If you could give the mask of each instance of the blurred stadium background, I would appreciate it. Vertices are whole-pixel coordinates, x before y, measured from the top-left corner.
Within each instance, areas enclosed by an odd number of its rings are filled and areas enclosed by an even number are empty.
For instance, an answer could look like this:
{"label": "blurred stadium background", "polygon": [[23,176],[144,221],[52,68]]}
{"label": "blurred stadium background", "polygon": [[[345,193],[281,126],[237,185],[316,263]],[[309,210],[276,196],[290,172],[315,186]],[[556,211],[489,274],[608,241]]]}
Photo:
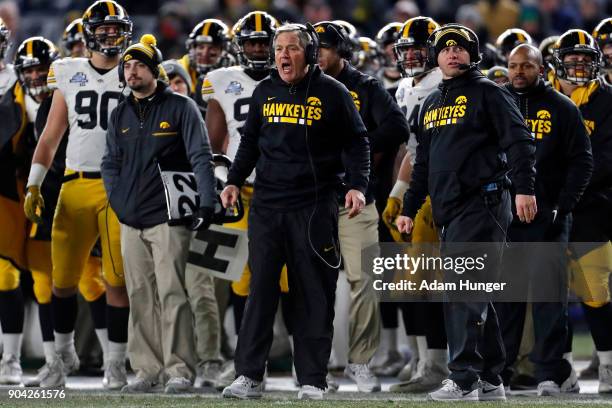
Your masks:
{"label": "blurred stadium background", "polygon": [[[550,35],[560,34],[571,28],[582,28],[589,32],[605,17],[612,15],[612,0],[526,0],[522,1],[506,0],[485,0],[473,1],[451,0],[402,0],[397,2],[386,0],[187,0],[174,1],[154,0],[122,0],[122,4],[134,20],[134,39],[146,32],[155,33],[165,58],[177,58],[184,54],[185,39],[195,24],[205,18],[220,18],[230,26],[249,11],[256,10],[268,11],[280,21],[309,22],[337,19],[346,20],[354,24],[363,36],[373,37],[384,24],[394,21],[402,22],[414,16],[423,15],[433,17],[438,23],[458,22],[468,26],[477,32],[482,43],[491,42],[507,28],[517,27],[524,28],[537,42]],[[13,44],[18,44],[24,39],[33,35],[40,35],[58,42],[65,26],[80,15],[94,1],[82,0],[5,0],[0,3],[0,14],[14,33]]]}

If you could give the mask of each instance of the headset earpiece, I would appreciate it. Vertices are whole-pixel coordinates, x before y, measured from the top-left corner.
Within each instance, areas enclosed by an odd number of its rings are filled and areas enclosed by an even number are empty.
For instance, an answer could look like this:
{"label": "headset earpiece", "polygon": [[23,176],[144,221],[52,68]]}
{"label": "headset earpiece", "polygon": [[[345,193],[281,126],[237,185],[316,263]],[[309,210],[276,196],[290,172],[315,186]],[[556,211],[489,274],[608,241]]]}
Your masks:
{"label": "headset earpiece", "polygon": [[306,58],[306,63],[309,65],[313,65],[317,64],[318,60],[318,54],[319,44],[318,35],[316,32],[314,27],[308,21],[305,27],[306,27],[305,31],[309,37],[310,41],[306,48],[305,52]]}

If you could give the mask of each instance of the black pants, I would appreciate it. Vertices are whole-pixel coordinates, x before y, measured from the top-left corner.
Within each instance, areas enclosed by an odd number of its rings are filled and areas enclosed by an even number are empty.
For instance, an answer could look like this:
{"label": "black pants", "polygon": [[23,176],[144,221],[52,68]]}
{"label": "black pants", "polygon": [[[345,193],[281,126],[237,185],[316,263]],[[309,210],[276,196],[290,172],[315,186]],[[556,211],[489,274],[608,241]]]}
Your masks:
{"label": "black pants", "polygon": [[[549,250],[539,251],[537,247],[530,245],[521,245],[519,256],[512,256],[515,260],[521,257],[528,261],[523,265],[511,265],[526,272],[525,280],[529,280],[529,276],[540,275],[535,279],[530,279],[537,285],[546,282],[550,285],[559,286],[559,302],[532,302],[535,344],[529,358],[535,365],[535,374],[538,382],[551,380],[560,384],[570,375],[571,365],[562,357],[565,351],[568,333],[568,318],[567,299],[568,283],[566,279],[567,269],[562,257]],[[510,226],[508,235],[510,240],[516,243],[523,242],[557,242],[563,244],[558,249],[566,251],[571,223],[571,216],[567,215],[553,224],[550,212],[543,208],[531,224],[523,224],[515,222]],[[511,366],[515,363],[520,349],[526,310],[526,303],[495,303],[497,310],[506,352],[506,365],[502,374],[504,383],[508,384],[513,374]]]}
{"label": "black pants", "polygon": [[313,206],[288,212],[284,212],[253,206],[249,216],[249,265],[252,273],[250,290],[239,335],[235,361],[236,373],[258,381],[262,380],[273,337],[273,324],[278,304],[280,292],[278,283],[282,266],[287,263],[288,277],[294,315],[294,362],[299,384],[326,388],[327,367],[332,345],[335,295],[338,270],[335,266],[339,263],[340,255],[338,241],[338,206],[335,200],[319,203],[313,215]]}
{"label": "black pants", "polygon": [[[450,379],[454,381],[463,389],[470,389],[479,378],[496,385],[501,382],[500,374],[505,364],[505,352],[495,309],[491,302],[482,302],[450,301],[444,303],[445,325],[449,348],[449,361]],[[449,243],[478,242],[492,242],[496,252],[495,257],[500,258],[508,226],[512,218],[509,193],[504,190],[496,204],[486,204],[481,195],[475,195],[466,202],[459,214],[442,229],[442,252],[444,255]],[[488,263],[493,266],[497,261],[489,257]]]}

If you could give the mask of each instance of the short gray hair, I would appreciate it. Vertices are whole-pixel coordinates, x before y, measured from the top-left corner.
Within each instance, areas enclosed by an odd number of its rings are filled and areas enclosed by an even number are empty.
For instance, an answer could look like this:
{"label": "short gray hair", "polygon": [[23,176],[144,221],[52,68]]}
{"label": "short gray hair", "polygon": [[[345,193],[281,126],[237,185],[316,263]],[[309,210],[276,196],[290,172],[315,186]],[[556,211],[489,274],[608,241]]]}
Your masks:
{"label": "short gray hair", "polygon": [[276,47],[276,42],[279,35],[283,33],[289,33],[293,32],[297,33],[299,41],[300,46],[305,50],[310,43],[311,39],[306,31],[306,29],[303,25],[294,23],[285,23],[277,29],[274,35],[272,46],[274,51]]}

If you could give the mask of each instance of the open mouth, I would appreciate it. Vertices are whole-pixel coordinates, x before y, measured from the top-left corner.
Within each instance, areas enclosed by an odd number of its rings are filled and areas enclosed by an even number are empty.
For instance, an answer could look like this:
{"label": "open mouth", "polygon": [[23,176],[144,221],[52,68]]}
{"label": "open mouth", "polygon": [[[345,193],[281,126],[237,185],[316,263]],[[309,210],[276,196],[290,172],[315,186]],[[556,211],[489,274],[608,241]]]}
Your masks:
{"label": "open mouth", "polygon": [[292,64],[288,61],[282,61],[281,64],[281,69],[283,73],[287,74],[291,72],[292,68]]}

